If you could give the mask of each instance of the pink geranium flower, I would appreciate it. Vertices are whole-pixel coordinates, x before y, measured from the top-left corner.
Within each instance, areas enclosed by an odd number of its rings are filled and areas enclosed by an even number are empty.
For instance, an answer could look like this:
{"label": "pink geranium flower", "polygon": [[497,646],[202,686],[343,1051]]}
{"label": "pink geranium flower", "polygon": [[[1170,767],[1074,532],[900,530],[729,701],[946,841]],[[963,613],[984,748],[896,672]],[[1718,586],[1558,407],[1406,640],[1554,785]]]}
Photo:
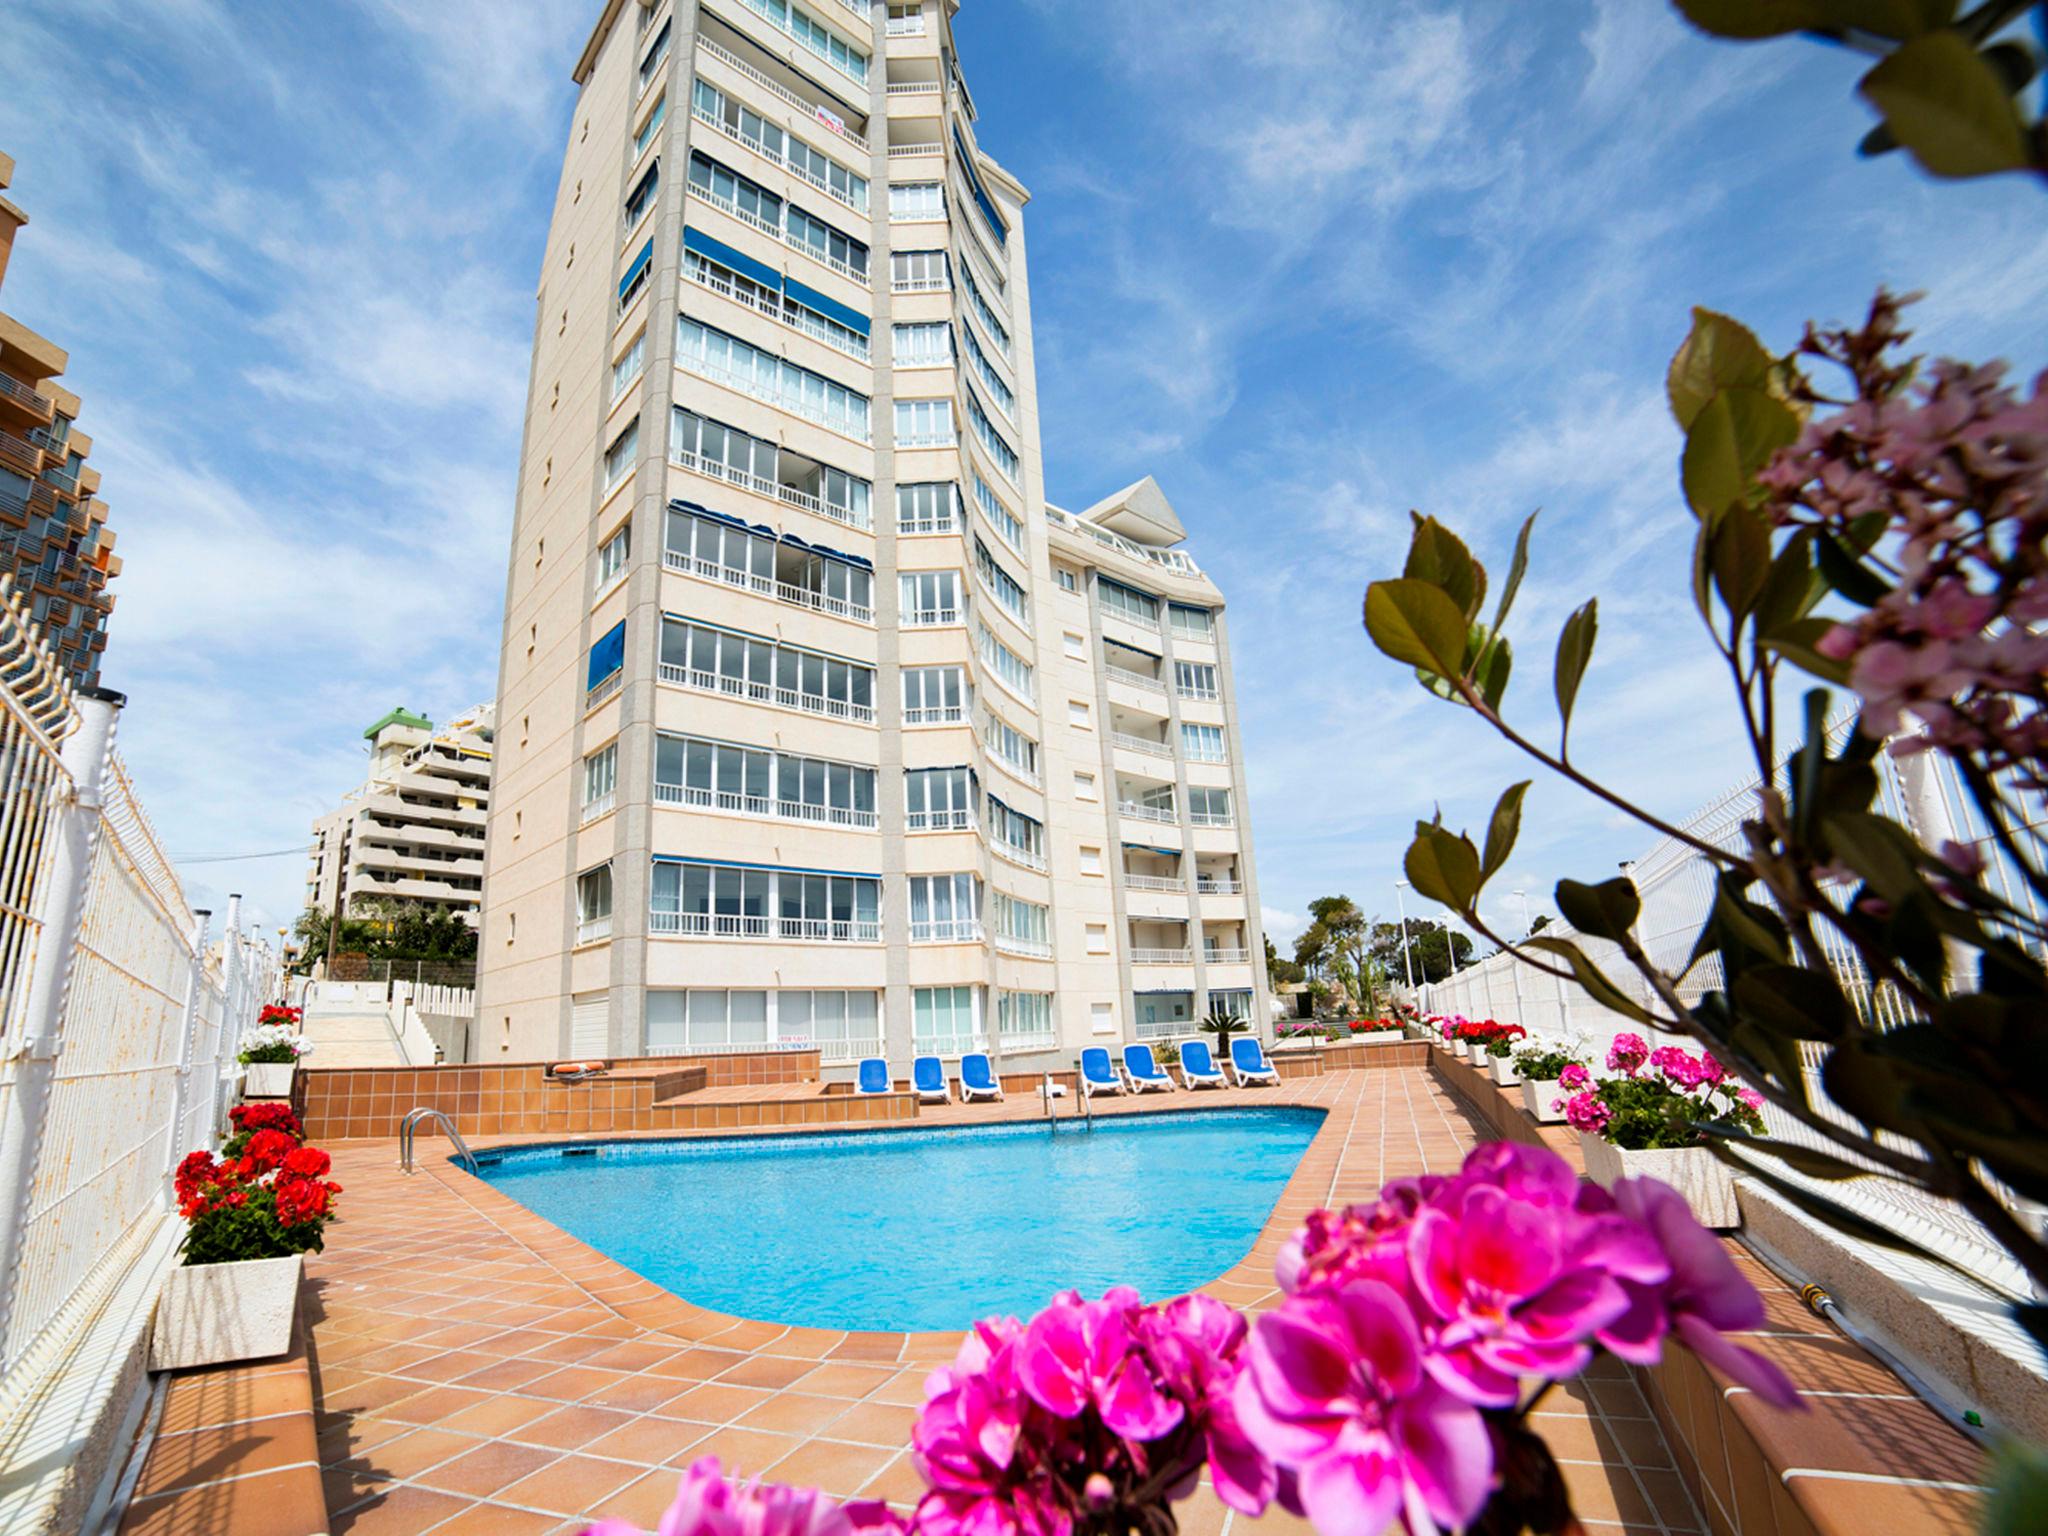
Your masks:
{"label": "pink geranium flower", "polygon": [[1611,1108],[1594,1091],[1584,1091],[1558,1101],[1553,1105],[1554,1109],[1562,1109],[1571,1128],[1577,1131],[1597,1135],[1603,1133],[1612,1118]]}
{"label": "pink geranium flower", "polygon": [[930,1490],[917,1508],[917,1529],[926,1536],[977,1536],[981,1533],[1016,1532],[1024,1536],[1069,1536],[1072,1516],[1052,1494],[1052,1482],[1033,1462],[1023,1429],[1028,1404],[1016,1374],[1016,1352],[1025,1330],[1013,1318],[980,1322],[962,1343],[953,1366],[934,1371],[926,1383],[927,1401],[912,1431],[912,1458]]}
{"label": "pink geranium flower", "polygon": [[1490,1436],[1480,1412],[1434,1383],[1425,1371],[1423,1341],[1407,1304],[1394,1290],[1376,1281],[1358,1280],[1336,1288],[1297,1294],[1254,1323],[1233,1402],[1250,1441],[1293,1476],[1281,1498],[1325,1532],[1380,1532],[1411,1511],[1438,1526],[1463,1526],[1484,1506],[1491,1488],[1493,1455]]}
{"label": "pink geranium flower", "polygon": [[[700,1458],[683,1473],[676,1497],[657,1527],[658,1536],[855,1536],[862,1532],[881,1532],[891,1536],[907,1536],[907,1525],[884,1505],[875,1502],[841,1505],[819,1491],[755,1483],[736,1485],[724,1479],[716,1456]],[[586,1528],[584,1536],[639,1536],[639,1527],[622,1520],[607,1520]]]}
{"label": "pink geranium flower", "polygon": [[1617,1035],[1612,1042],[1606,1060],[1607,1068],[1632,1078],[1649,1057],[1650,1053],[1648,1045],[1640,1035],[1630,1032],[1624,1032]]}
{"label": "pink geranium flower", "polygon": [[1061,1418],[1074,1418],[1092,1404],[1112,1433],[1139,1441],[1153,1440],[1175,1428],[1184,1414],[1182,1405],[1160,1392],[1142,1355],[1137,1352],[1129,1323],[1140,1302],[1138,1292],[1128,1287],[1114,1287],[1098,1302],[1085,1302],[1076,1292],[1063,1292],[1027,1326],[1017,1354],[1018,1381],[1034,1401]]}
{"label": "pink geranium flower", "polygon": [[[1138,1330],[1165,1390],[1189,1407],[1199,1431],[1216,1494],[1229,1506],[1250,1515],[1262,1514],[1277,1491],[1277,1472],[1272,1462],[1255,1447],[1239,1421],[1231,1395],[1243,1367],[1243,1348],[1248,1332],[1244,1315],[1212,1297],[1194,1293],[1143,1314]],[[1189,1472],[1191,1486],[1198,1472]]]}
{"label": "pink geranium flower", "polygon": [[1592,1079],[1586,1067],[1573,1061],[1561,1069],[1558,1080],[1561,1087],[1568,1090],[1578,1090],[1590,1086]]}

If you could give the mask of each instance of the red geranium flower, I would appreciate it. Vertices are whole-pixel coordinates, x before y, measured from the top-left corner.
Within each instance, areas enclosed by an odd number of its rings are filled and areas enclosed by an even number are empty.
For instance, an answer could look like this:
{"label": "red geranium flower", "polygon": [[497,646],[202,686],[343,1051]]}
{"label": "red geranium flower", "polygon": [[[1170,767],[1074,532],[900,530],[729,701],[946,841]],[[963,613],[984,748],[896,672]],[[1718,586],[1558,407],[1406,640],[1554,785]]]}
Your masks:
{"label": "red geranium flower", "polygon": [[322,1149],[306,1146],[295,1147],[284,1157],[282,1167],[285,1174],[306,1177],[318,1177],[326,1174],[331,1166],[331,1156]]}

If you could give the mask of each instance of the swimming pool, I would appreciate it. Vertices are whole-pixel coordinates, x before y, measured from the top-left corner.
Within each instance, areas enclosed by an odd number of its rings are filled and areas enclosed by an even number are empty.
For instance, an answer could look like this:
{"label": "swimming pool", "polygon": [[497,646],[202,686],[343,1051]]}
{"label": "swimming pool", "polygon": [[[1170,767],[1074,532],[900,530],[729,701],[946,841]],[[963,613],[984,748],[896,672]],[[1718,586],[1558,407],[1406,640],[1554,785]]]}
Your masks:
{"label": "swimming pool", "polygon": [[1323,1118],[1322,1110],[1287,1107],[1108,1116],[1087,1127],[1023,1122],[934,1130],[808,1134],[534,1147],[483,1154],[482,1176],[501,1191],[626,1267],[699,1306],[748,1318],[826,1328],[917,1331],[962,1328],[988,1314],[1030,1315],[1063,1287],[1095,1295],[1116,1282],[1132,1284],[1149,1300],[1179,1295],[1224,1273],[1247,1252]]}

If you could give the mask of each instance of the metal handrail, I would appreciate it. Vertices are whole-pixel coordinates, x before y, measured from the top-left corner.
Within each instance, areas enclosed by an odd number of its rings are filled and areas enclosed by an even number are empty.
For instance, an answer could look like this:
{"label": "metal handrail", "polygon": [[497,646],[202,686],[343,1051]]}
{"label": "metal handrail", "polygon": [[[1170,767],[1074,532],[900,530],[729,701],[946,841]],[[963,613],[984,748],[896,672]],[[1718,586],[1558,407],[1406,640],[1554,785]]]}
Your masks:
{"label": "metal handrail", "polygon": [[400,1166],[402,1172],[409,1174],[415,1172],[413,1150],[416,1125],[425,1120],[437,1121],[454,1146],[456,1157],[472,1175],[479,1175],[478,1161],[448,1114],[440,1110],[426,1107],[416,1107],[403,1118],[400,1135]]}

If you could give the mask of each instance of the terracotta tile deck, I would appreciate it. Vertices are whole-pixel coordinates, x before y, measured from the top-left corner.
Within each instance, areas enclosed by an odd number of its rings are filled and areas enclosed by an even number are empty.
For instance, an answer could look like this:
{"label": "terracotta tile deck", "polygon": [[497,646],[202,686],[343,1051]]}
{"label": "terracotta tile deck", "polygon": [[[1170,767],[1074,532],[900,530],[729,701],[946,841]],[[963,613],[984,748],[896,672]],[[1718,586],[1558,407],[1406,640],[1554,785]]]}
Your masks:
{"label": "terracotta tile deck", "polygon": [[[739,1472],[909,1503],[922,1487],[903,1447],[928,1369],[953,1355],[957,1334],[849,1334],[744,1321],[699,1309],[638,1278],[447,1162],[438,1144],[416,1176],[399,1175],[392,1142],[360,1142],[334,1148],[349,1215],[307,1271],[320,1455],[334,1533],[571,1532],[597,1513],[618,1513],[651,1527],[671,1496],[679,1466],[711,1453]],[[1453,1168],[1488,1130],[1419,1067],[1296,1078],[1273,1088],[1204,1091],[1095,1103],[1098,1115],[1249,1104],[1313,1104],[1330,1112],[1248,1256],[1208,1289],[1239,1306],[1259,1307],[1275,1297],[1270,1268],[1281,1241],[1312,1207],[1368,1197],[1392,1176]],[[1627,1373],[1617,1368],[1551,1395],[1544,1416],[1593,1535],[1705,1532],[1649,1408]],[[1305,1530],[1282,1513],[1249,1523],[1203,1493],[1181,1507],[1186,1533]],[[1013,1095],[1006,1104],[925,1109],[912,1128],[1041,1116],[1037,1095]],[[528,1138],[479,1138],[485,1146]]]}

